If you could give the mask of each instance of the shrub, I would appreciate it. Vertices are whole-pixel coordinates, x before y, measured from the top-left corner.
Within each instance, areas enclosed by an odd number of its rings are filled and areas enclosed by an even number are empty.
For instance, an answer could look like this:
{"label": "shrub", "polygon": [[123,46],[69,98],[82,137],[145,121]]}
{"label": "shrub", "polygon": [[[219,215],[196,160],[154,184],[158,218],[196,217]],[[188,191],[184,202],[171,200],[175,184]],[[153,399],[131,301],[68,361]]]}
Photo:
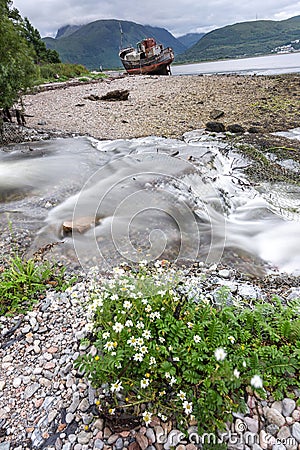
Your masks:
{"label": "shrub", "polygon": [[0,315],[24,312],[32,307],[39,297],[46,289],[51,287],[57,289],[63,290],[67,288],[69,284],[64,279],[64,275],[65,269],[59,267],[55,264],[45,263],[37,263],[34,259],[22,260],[18,255],[10,260],[8,267],[2,270],[0,274]]}
{"label": "shrub", "polygon": [[66,80],[72,78],[88,75],[89,71],[84,66],[76,64],[70,64],[58,63],[56,64],[47,64],[39,66],[39,74],[40,82],[43,82],[51,80],[60,81]]}
{"label": "shrub", "polygon": [[88,343],[93,343],[95,352],[91,351],[78,359],[75,363],[95,387],[99,387],[103,394],[99,404],[103,414],[114,416],[127,412],[137,415],[148,424],[154,414],[165,420],[171,419],[184,429],[193,418],[198,423],[199,433],[223,428],[226,421],[231,419],[232,412],[244,409],[246,388],[250,386],[261,396],[266,395],[267,390],[280,399],[290,387],[299,386],[300,323],[299,319],[300,301],[296,300],[290,306],[283,306],[275,296],[271,304],[259,301],[254,308],[240,306],[237,299],[234,306],[226,306],[226,291],[221,294],[223,304],[219,307],[212,306],[209,297],[195,289],[200,278],[186,277],[183,272],[173,269],[163,262],[151,268],[142,262],[137,269],[116,268],[114,278],[95,282],[91,292],[88,308],[90,336]]}

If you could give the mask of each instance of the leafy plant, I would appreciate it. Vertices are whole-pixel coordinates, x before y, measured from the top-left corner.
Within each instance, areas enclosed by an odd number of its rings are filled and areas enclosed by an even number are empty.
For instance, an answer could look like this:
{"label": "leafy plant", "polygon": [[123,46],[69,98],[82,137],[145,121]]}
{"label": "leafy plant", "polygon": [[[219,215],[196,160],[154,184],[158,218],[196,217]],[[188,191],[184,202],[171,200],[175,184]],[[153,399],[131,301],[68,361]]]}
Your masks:
{"label": "leafy plant", "polygon": [[252,309],[226,306],[226,291],[222,290],[222,304],[216,308],[212,306],[208,297],[202,294],[195,294],[194,286],[198,278],[186,277],[183,272],[173,269],[165,262],[157,263],[151,268],[142,262],[137,269],[116,268],[114,278],[93,283],[88,308],[91,334],[90,339],[95,351],[82,355],[75,364],[102,393],[101,408],[103,414],[114,416],[126,412],[139,416],[146,424],[150,423],[152,414],[158,415],[164,420],[173,419],[182,429],[195,419],[200,432],[221,429],[234,411],[241,411],[245,408],[244,399],[246,388],[250,385],[262,396],[266,395],[266,389],[277,398],[282,397],[290,387],[299,386],[300,350],[298,337],[300,300],[295,300],[293,306],[283,306],[276,297],[272,304],[260,302]]}
{"label": "leafy plant", "polygon": [[0,315],[11,314],[18,312],[23,312],[31,308],[34,303],[45,290],[50,288],[65,290],[69,285],[64,278],[65,269],[49,263],[38,263],[33,259],[23,260],[18,256],[11,259],[7,268],[2,268],[0,275]]}

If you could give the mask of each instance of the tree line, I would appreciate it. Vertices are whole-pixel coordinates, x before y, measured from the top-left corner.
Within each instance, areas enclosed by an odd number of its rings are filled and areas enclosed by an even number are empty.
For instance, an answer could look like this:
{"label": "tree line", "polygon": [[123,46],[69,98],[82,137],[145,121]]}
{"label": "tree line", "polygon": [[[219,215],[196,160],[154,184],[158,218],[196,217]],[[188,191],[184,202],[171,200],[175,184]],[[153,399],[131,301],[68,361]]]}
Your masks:
{"label": "tree line", "polygon": [[32,87],[36,79],[39,65],[53,63],[59,63],[60,59],[59,55],[55,50],[47,49],[45,44],[42,40],[39,31],[32,26],[28,18],[22,18],[18,10],[12,6],[12,0],[0,0],[0,105],[0,110],[4,111],[8,111],[13,105],[28,88]]}

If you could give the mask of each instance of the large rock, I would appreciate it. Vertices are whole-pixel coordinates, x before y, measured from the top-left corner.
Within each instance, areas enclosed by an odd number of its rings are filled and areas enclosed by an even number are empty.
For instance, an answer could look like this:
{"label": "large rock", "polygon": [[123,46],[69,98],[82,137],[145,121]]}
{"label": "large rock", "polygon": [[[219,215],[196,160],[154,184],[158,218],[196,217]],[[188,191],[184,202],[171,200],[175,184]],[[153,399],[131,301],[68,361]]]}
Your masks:
{"label": "large rock", "polygon": [[277,409],[273,408],[266,408],[266,412],[265,414],[267,419],[270,424],[274,424],[278,426],[278,427],[282,427],[285,423],[285,419],[282,415]]}
{"label": "large rock", "polygon": [[95,226],[98,221],[96,217],[85,216],[87,217],[83,217],[77,218],[73,220],[67,220],[63,222],[62,227],[62,233],[64,236],[70,234],[74,233],[79,233],[81,234],[87,231],[91,228]]}
{"label": "large rock", "polygon": [[215,132],[225,132],[225,127],[223,123],[219,122],[208,122],[206,125],[206,131]]}

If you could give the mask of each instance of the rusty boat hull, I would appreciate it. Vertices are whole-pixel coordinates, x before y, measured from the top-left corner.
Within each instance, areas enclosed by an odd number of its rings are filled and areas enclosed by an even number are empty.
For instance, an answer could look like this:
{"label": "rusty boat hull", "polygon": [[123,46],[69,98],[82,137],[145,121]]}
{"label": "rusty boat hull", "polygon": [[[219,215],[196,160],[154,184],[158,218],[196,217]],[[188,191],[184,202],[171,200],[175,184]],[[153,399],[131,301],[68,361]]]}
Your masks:
{"label": "rusty boat hull", "polygon": [[123,65],[128,74],[145,74],[168,75],[171,73],[170,66],[174,59],[174,54],[172,49],[168,47],[164,49],[161,44],[156,44],[155,39],[148,38],[137,44],[137,49],[131,47],[123,49],[119,53],[120,58]]}

